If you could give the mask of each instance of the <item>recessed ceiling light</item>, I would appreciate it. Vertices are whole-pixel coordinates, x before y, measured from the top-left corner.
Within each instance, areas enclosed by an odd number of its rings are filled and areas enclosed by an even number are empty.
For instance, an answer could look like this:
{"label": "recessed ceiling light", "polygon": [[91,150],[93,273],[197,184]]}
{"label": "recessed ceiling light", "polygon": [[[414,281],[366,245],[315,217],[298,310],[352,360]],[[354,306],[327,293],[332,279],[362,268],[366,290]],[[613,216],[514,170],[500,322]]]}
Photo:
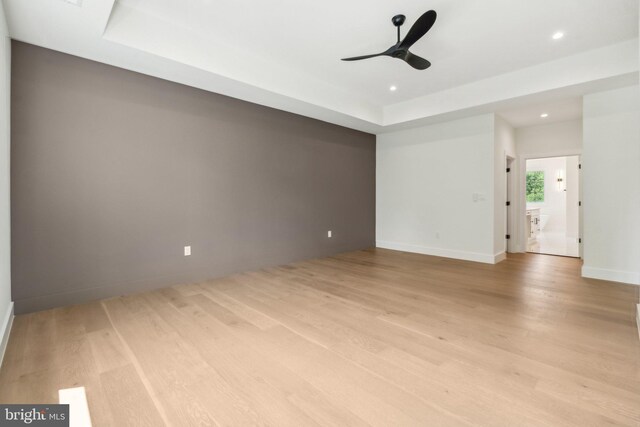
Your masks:
{"label": "recessed ceiling light", "polygon": [[550,115],[548,113],[544,113],[539,116],[542,118],[546,118]]}
{"label": "recessed ceiling light", "polygon": [[391,85],[393,86],[390,86],[389,90],[393,92],[397,90],[397,87],[395,85]]}
{"label": "recessed ceiling light", "polygon": [[564,33],[562,32],[555,32],[552,37],[554,40],[558,40],[564,37]]}
{"label": "recessed ceiling light", "polygon": [[64,2],[80,7],[82,6],[82,0],[63,0]]}

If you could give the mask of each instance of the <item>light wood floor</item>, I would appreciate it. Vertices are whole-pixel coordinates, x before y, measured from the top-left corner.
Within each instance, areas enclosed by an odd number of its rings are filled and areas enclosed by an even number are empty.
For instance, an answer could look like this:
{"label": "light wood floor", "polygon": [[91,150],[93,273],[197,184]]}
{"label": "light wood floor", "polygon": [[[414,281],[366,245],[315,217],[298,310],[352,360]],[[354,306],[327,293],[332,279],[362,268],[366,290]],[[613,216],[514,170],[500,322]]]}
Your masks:
{"label": "light wood floor", "polygon": [[16,317],[0,378],[0,403],[56,403],[57,389],[85,385],[94,426],[159,425],[384,425],[585,426],[640,425],[640,346],[634,320],[634,307],[638,300],[638,287],[580,279],[580,260],[529,254],[515,255],[495,266],[382,250],[371,250],[339,255],[204,283],[176,286],[168,289]]}

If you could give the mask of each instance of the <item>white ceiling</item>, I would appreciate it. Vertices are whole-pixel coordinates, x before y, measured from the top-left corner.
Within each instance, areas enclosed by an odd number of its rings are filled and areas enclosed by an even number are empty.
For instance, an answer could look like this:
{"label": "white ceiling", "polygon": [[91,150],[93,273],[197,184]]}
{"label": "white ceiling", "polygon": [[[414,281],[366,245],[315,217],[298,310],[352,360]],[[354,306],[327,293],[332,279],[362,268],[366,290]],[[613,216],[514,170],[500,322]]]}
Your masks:
{"label": "white ceiling", "polygon": [[[573,97],[569,98],[539,103],[537,102],[526,106],[496,111],[497,113],[510,123],[514,128],[518,128],[572,120],[581,119],[583,108],[582,97]],[[548,117],[540,117],[545,113]]]}
{"label": "white ceiling", "polygon": [[[275,2],[244,0],[83,0],[81,8],[61,0],[3,0],[11,35],[15,39],[197,87],[367,131],[379,132],[432,118],[443,119],[461,111],[475,111],[486,106],[503,111],[514,99],[549,92],[557,99],[566,88],[588,92],[596,81],[599,87],[638,82],[638,0],[449,0],[380,2],[374,6],[368,0],[305,2],[286,0]],[[395,30],[389,19],[398,12],[408,16],[402,35],[427,8],[439,12],[435,26],[411,51],[433,62],[432,68],[419,72],[400,61],[385,57],[356,62],[342,62],[339,58],[383,51],[395,42]],[[556,30],[566,33],[561,41],[550,38]],[[398,87],[397,92],[389,92],[390,84]]]}

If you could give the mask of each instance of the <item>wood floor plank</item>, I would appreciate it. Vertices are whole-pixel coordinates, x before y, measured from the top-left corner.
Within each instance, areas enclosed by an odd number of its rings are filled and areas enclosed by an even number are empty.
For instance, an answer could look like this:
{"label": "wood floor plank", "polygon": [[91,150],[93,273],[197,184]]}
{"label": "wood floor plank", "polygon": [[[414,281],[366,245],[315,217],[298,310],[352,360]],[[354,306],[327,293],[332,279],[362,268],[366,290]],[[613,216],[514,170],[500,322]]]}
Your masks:
{"label": "wood floor plank", "polygon": [[[159,415],[155,406],[146,392],[145,388],[134,367],[130,364],[104,372],[100,375],[102,390],[111,408],[111,416],[116,425],[123,426],[146,426],[153,427],[165,424]],[[90,412],[93,418],[98,414],[90,407]]]}
{"label": "wood floor plank", "polygon": [[58,389],[85,385],[94,425],[235,425],[342,426],[387,425],[565,426],[640,426],[640,350],[634,318],[640,287],[580,278],[580,260],[528,254],[512,254],[501,264],[491,265],[378,249],[348,253],[211,280],[16,317],[0,375],[0,403],[55,403]]}

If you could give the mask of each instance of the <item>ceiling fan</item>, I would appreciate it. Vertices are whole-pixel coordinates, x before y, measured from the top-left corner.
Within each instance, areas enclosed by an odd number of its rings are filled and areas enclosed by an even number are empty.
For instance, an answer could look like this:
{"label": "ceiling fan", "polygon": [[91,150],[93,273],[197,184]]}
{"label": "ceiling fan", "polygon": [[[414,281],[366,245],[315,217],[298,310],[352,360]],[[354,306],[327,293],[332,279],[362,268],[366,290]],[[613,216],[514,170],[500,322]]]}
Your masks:
{"label": "ceiling fan", "polygon": [[397,43],[392,46],[387,50],[381,53],[341,59],[344,61],[356,61],[381,56],[387,56],[403,60],[415,69],[422,70],[429,68],[432,64],[427,60],[411,53],[408,49],[427,33],[435,23],[437,15],[434,10],[430,10],[422,15],[414,24],[401,42],[400,37],[400,27],[404,24],[406,17],[403,15],[397,15],[392,18],[392,22],[397,29]]}

